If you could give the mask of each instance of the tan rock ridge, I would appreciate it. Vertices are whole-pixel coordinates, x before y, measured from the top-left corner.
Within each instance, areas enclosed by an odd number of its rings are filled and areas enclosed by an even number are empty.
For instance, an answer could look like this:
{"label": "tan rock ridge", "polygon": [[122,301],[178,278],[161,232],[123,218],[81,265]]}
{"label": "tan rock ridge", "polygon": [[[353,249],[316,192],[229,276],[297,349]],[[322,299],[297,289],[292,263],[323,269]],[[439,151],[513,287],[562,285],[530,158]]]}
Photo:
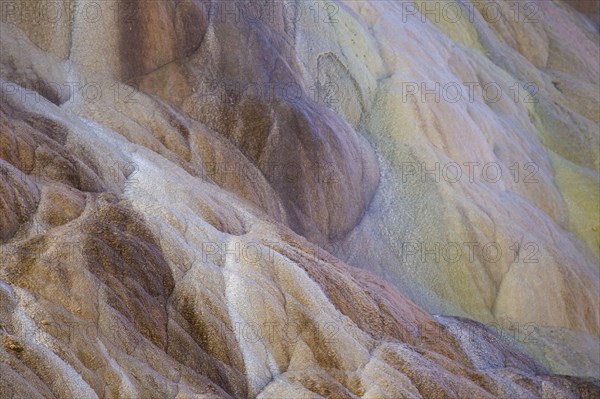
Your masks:
{"label": "tan rock ridge", "polygon": [[[18,0],[2,4],[0,32],[0,398],[189,398],[195,397],[266,398],[594,398],[600,396],[599,219],[599,35],[587,16],[597,11],[592,5],[542,1],[485,1],[470,8],[463,1],[391,2],[327,2],[87,1],[39,3]],[[450,262],[447,249],[478,248]],[[448,17],[449,6],[463,11],[459,19]],[[488,168],[501,173],[490,179]]]}

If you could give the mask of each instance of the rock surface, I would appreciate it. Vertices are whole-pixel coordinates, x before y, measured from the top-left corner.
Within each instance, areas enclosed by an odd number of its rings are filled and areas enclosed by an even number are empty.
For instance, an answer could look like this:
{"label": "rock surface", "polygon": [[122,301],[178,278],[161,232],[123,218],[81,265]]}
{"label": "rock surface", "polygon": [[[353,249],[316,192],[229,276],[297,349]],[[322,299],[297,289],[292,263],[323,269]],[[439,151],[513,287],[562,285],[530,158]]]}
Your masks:
{"label": "rock surface", "polygon": [[260,398],[594,398],[600,396],[600,279],[600,191],[600,54],[595,3],[548,1],[353,1],[333,2],[85,1],[37,3],[22,0],[2,3],[0,34],[0,397],[119,398],[255,397]]}

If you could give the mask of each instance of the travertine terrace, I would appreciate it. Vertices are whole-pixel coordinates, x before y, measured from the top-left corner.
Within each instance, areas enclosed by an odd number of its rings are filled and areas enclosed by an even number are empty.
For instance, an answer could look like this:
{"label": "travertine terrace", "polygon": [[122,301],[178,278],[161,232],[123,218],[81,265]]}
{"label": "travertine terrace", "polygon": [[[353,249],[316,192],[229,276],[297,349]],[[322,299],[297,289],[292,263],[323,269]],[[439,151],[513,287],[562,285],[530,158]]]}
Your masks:
{"label": "travertine terrace", "polygon": [[0,29],[0,398],[548,398],[600,398],[600,207],[600,2],[555,0],[289,1],[147,0],[1,1]]}

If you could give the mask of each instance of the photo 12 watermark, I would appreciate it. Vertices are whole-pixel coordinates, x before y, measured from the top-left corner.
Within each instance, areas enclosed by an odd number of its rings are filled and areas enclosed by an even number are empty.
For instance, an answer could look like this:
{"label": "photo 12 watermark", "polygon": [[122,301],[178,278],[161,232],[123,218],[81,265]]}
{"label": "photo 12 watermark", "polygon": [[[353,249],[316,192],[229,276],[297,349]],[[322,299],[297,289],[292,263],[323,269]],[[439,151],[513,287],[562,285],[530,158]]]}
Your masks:
{"label": "photo 12 watermark", "polygon": [[418,0],[408,1],[402,0],[396,3],[400,6],[401,19],[403,23],[415,21],[425,23],[429,21],[437,23],[474,23],[477,17],[481,16],[485,21],[492,24],[502,21],[509,21],[515,23],[540,23],[543,18],[543,11],[539,3],[535,1],[479,1],[463,0],[455,2],[447,1]]}
{"label": "photo 12 watermark", "polygon": [[337,82],[318,82],[305,88],[295,82],[250,82],[213,79],[202,79],[198,87],[193,89],[194,95],[191,107],[199,108],[209,104],[229,106],[235,106],[244,101],[260,104],[273,104],[282,101],[292,104],[315,102],[333,109],[340,103],[340,91]]}
{"label": "photo 12 watermark", "polygon": [[400,172],[400,179],[403,184],[417,182],[425,183],[430,182],[439,183],[443,182],[452,184],[457,183],[489,183],[493,184],[501,182],[504,177],[515,183],[530,184],[536,184],[540,182],[537,176],[540,169],[538,165],[534,162],[514,162],[508,166],[498,162],[465,161],[460,163],[456,162],[449,162],[445,163],[435,162],[430,163],[424,162],[402,162],[399,164]]}
{"label": "photo 12 watermark", "polygon": [[80,102],[94,104],[102,101],[107,101],[113,104],[137,104],[141,93],[133,87],[120,82],[103,83],[86,80],[87,81],[73,81],[61,82],[45,81],[29,88],[22,87],[14,83],[6,82],[0,83],[0,103],[9,101],[11,99],[16,99],[22,102],[29,102],[40,103],[48,101],[41,93],[48,93],[61,100],[63,104],[75,103]]}
{"label": "photo 12 watermark", "polygon": [[500,101],[504,98],[508,98],[516,103],[521,103],[534,104],[539,102],[537,96],[539,89],[536,83],[530,82],[515,82],[507,86],[507,89],[503,89],[503,85],[496,82],[489,82],[485,83],[475,82],[436,82],[430,81],[426,82],[406,81],[400,84],[401,103],[439,103],[444,102],[453,104],[462,101],[473,103],[478,100],[482,100],[487,103],[496,103]]}
{"label": "photo 12 watermark", "polygon": [[536,264],[540,262],[538,256],[539,256],[540,248],[538,244],[534,242],[525,242],[523,243],[515,241],[507,245],[492,241],[488,242],[481,242],[467,241],[463,242],[451,241],[444,242],[440,241],[431,242],[415,240],[401,242],[401,258],[403,262],[414,260],[424,263],[439,263],[443,262],[451,264],[461,262],[473,263],[481,260],[488,263],[497,263],[507,257],[511,263]]}

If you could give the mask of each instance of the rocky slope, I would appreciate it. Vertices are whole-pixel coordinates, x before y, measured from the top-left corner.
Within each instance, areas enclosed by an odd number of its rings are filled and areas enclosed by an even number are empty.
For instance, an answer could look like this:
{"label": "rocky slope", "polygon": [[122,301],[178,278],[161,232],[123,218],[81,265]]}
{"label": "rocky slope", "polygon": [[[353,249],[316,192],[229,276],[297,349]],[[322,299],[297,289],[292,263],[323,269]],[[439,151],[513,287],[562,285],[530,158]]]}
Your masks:
{"label": "rocky slope", "polygon": [[132,1],[23,2],[2,2],[0,29],[0,369],[0,397],[117,398],[186,398],[190,397],[327,398],[592,398],[600,396],[599,304],[600,62],[596,3],[549,1],[284,2]]}

